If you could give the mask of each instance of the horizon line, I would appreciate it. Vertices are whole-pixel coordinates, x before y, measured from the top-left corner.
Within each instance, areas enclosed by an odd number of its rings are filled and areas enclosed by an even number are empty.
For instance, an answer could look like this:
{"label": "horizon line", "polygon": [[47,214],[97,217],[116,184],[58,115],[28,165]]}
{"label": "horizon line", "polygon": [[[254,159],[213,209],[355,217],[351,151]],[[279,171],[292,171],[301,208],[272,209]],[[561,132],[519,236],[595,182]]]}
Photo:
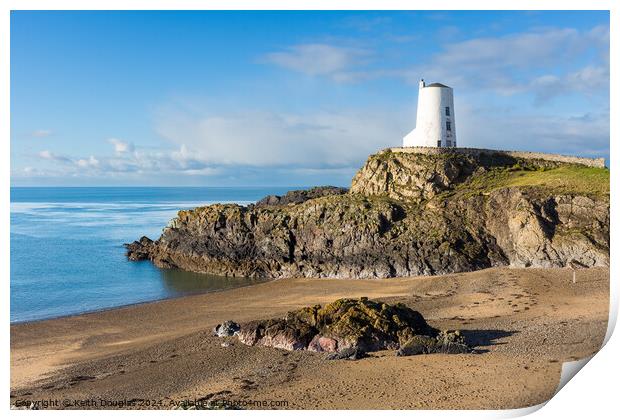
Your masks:
{"label": "horizon line", "polygon": [[325,186],[337,186],[339,185],[326,184],[324,185],[246,185],[224,186],[210,186],[206,185],[202,186],[191,186],[175,185],[171,186],[159,185],[95,185],[83,186],[61,185],[27,185],[23,186],[17,185],[11,185],[10,188],[285,188],[296,187],[301,188]]}

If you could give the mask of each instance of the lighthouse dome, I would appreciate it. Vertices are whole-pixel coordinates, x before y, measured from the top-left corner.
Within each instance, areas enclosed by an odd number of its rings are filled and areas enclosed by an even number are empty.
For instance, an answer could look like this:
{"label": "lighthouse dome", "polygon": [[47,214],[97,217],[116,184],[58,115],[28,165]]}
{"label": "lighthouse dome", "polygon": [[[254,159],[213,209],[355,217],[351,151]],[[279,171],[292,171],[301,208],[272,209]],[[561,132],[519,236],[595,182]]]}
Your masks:
{"label": "lighthouse dome", "polygon": [[425,86],[426,87],[435,87],[446,88],[450,88],[450,87],[440,83],[435,82]]}

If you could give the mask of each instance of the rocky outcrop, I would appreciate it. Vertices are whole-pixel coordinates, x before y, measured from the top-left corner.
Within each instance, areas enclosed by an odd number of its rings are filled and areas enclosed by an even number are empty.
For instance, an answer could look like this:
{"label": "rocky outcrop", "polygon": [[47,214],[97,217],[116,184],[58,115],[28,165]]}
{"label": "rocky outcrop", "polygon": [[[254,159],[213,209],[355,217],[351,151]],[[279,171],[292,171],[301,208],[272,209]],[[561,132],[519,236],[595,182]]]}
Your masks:
{"label": "rocky outcrop", "polygon": [[[609,173],[607,169],[572,165],[546,160],[526,160],[500,154],[459,155],[451,153],[428,155],[388,151],[372,156],[354,178],[350,192],[325,194],[293,204],[288,200],[263,199],[260,205],[248,206],[218,204],[179,212],[156,241],[143,238],[127,246],[129,259],[149,259],[160,267],[177,267],[187,270],[228,276],[365,278],[441,274],[506,265],[521,267],[564,267],[572,262],[588,267],[609,265]],[[297,192],[290,197],[305,196]]]}
{"label": "rocky outcrop", "polygon": [[153,246],[153,241],[149,238],[143,235],[139,240],[129,244],[124,244],[127,250],[126,254],[129,260],[136,261],[144,260],[149,259],[151,254],[155,248]]}
{"label": "rocky outcrop", "polygon": [[295,190],[287,192],[284,196],[270,195],[260,200],[255,204],[258,206],[269,206],[280,205],[299,204],[311,199],[333,195],[340,195],[348,193],[348,189],[339,187],[329,186],[324,186],[320,187],[316,187],[306,190]]}
{"label": "rocky outcrop", "polygon": [[413,154],[405,152],[400,153],[388,150],[371,156],[355,176],[352,181],[351,192],[366,195],[378,195],[390,197],[399,200],[418,203],[432,198],[443,192],[454,190],[460,185],[466,183],[476,176],[481,177],[489,171],[500,168],[518,167],[533,170],[550,169],[560,167],[562,163],[539,159],[535,160],[519,159],[501,152],[472,155],[453,152],[446,148],[443,154]]}
{"label": "rocky outcrop", "polygon": [[279,348],[287,350],[303,350],[332,353],[332,358],[349,359],[361,358],[366,352],[388,349],[400,349],[402,355],[409,355],[433,352],[467,352],[469,350],[459,332],[440,332],[428,325],[420,313],[411,309],[403,304],[392,305],[361,298],[359,299],[340,299],[323,307],[319,305],[289,312],[285,318],[253,321],[241,325],[237,336],[242,343],[252,346],[258,345]]}

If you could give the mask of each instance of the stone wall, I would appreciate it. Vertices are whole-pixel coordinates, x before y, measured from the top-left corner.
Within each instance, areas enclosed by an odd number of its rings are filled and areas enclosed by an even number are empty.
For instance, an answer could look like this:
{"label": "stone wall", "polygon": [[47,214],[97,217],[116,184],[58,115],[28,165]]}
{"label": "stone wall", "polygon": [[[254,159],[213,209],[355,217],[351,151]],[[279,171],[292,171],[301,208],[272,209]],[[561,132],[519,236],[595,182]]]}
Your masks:
{"label": "stone wall", "polygon": [[516,151],[508,151],[489,149],[465,148],[448,148],[426,147],[398,147],[394,148],[385,149],[385,151],[390,151],[398,153],[408,153],[432,155],[436,154],[453,153],[463,154],[477,157],[483,154],[494,155],[501,155],[525,159],[535,159],[573,164],[577,164],[592,167],[605,168],[605,158],[586,158],[556,154]]}

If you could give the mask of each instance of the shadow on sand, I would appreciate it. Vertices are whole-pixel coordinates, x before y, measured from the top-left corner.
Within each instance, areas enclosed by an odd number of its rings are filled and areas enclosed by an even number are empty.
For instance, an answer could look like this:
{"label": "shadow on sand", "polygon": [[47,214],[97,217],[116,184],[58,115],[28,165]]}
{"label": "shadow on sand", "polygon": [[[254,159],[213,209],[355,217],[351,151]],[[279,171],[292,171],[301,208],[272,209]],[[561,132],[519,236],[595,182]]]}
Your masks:
{"label": "shadow on sand", "polygon": [[[498,345],[507,344],[504,342],[499,342],[500,339],[508,337],[520,331],[491,330],[461,330],[467,344],[472,347],[475,348],[482,346]],[[476,349],[475,353],[485,353],[489,351],[485,349]]]}

